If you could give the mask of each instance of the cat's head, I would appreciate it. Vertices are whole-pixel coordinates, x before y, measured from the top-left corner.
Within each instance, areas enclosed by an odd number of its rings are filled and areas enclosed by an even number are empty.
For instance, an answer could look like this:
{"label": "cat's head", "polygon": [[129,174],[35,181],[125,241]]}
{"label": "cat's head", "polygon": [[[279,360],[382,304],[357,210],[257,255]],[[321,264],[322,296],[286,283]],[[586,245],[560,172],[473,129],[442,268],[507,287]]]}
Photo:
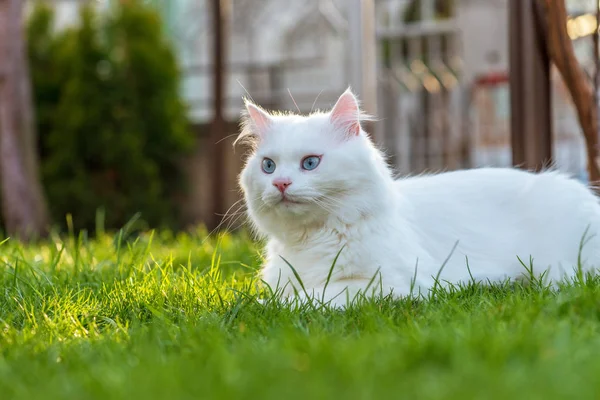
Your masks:
{"label": "cat's head", "polygon": [[361,121],[367,117],[361,113],[357,99],[351,91],[347,89],[340,97],[331,111],[314,113],[308,116],[289,114],[270,114],[247,100],[239,140],[251,140],[254,149],[241,174],[240,180],[251,219],[261,232],[271,235],[284,229],[294,229],[300,226],[319,224],[333,216],[343,220],[358,218],[377,203],[372,197],[380,195],[380,181],[391,177],[383,159],[361,127]]}

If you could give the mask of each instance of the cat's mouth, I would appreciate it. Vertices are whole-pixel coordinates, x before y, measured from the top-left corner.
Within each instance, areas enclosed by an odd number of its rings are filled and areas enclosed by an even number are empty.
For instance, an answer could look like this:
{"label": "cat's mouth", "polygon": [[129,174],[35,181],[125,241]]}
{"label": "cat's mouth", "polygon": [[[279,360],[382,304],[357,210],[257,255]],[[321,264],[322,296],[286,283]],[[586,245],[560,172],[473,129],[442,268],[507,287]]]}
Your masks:
{"label": "cat's mouth", "polygon": [[283,195],[280,201],[280,205],[281,204],[293,205],[302,204],[302,202]]}

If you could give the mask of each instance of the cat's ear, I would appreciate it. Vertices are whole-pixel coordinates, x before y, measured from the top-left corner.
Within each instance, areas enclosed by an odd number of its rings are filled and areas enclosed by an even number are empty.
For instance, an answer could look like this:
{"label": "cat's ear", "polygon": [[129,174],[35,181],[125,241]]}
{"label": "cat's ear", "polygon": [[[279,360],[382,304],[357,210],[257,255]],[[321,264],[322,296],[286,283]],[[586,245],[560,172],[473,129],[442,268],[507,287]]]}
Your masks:
{"label": "cat's ear", "polygon": [[249,101],[245,101],[245,105],[248,116],[253,126],[257,131],[256,133],[262,136],[269,127],[271,123],[271,118],[268,113],[258,106]]}
{"label": "cat's ear", "polygon": [[360,134],[360,116],[361,114],[358,101],[355,95],[351,91],[349,87],[338,99],[330,114],[330,119],[333,124],[344,131],[349,136],[355,136]]}
{"label": "cat's ear", "polygon": [[242,115],[242,130],[236,142],[246,137],[255,137],[259,139],[262,139],[272,123],[272,118],[267,112],[247,99],[244,100],[245,106],[245,111]]}

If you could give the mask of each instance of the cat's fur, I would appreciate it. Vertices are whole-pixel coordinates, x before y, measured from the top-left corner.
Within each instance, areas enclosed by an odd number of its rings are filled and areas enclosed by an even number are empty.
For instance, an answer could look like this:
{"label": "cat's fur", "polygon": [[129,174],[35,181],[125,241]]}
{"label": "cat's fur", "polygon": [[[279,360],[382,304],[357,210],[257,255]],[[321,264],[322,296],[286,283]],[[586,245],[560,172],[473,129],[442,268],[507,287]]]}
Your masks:
{"label": "cat's fur", "polygon": [[[303,291],[288,263],[298,272],[307,293],[338,305],[367,288],[397,295],[424,293],[433,286],[442,266],[438,283],[517,279],[528,273],[519,258],[529,266],[531,256],[535,275],[548,270],[546,277],[553,281],[573,275],[580,257],[584,272],[600,264],[600,205],[596,196],[584,185],[557,172],[534,174],[511,168],[487,168],[443,173],[395,180],[383,157],[360,126],[361,113],[355,97],[348,89],[330,112],[304,116],[267,113],[250,102],[246,103],[246,114],[240,139],[252,138],[255,147],[240,177],[250,218],[258,232],[269,238],[262,278],[274,289],[278,287],[287,296]],[[272,183],[275,178],[289,178],[292,183],[285,192],[288,198],[301,204],[282,202],[282,194]],[[301,168],[302,159],[309,155],[322,155],[321,162],[315,170],[306,171]],[[264,156],[272,159],[277,167],[272,174],[264,173],[261,166]],[[323,290],[335,258],[340,253],[324,295]],[[580,253],[580,246],[587,228],[587,242]]]}

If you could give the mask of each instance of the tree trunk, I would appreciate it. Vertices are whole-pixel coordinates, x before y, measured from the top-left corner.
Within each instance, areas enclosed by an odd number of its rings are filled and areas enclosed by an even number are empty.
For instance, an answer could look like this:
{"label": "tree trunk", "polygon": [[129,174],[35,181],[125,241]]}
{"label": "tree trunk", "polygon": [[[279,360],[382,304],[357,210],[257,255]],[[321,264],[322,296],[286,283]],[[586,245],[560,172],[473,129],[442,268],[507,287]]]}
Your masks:
{"label": "tree trunk", "polygon": [[39,177],[30,84],[23,28],[23,0],[0,0],[0,179],[0,197],[2,201],[2,213],[7,234],[26,240],[45,234],[47,227],[47,211]]}
{"label": "tree trunk", "polygon": [[[22,140],[20,142],[25,169],[29,182],[31,193],[35,208],[37,222],[40,229],[38,233],[42,234],[49,225],[48,209],[40,174],[39,156],[37,135],[30,72],[29,61],[27,52],[26,39],[23,34],[24,30],[22,28],[18,31],[19,39],[18,41],[19,45],[18,53],[19,57],[19,76],[18,81],[20,86],[18,90],[19,98],[19,105],[21,133]],[[23,27],[23,22],[22,14],[25,1],[19,0],[22,4],[20,8],[19,19]]]}

